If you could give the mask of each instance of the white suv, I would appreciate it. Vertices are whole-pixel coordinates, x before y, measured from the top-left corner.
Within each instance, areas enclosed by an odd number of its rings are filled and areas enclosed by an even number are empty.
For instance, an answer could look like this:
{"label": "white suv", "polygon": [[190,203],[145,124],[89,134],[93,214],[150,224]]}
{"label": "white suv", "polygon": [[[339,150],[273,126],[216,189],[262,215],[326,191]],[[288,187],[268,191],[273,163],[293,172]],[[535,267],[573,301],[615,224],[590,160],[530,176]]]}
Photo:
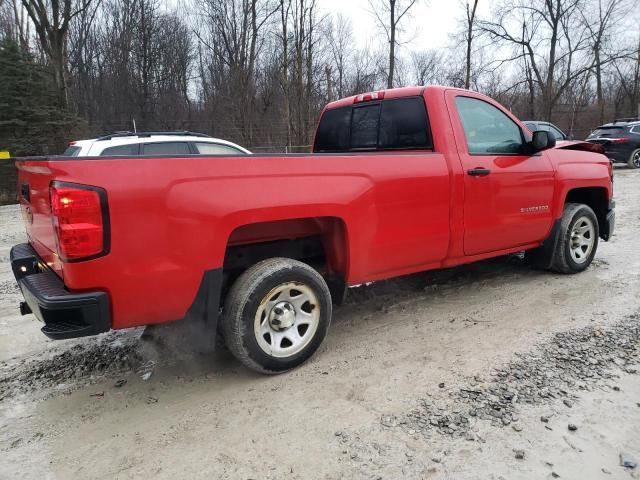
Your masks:
{"label": "white suv", "polygon": [[122,132],[93,139],[72,141],[62,155],[67,156],[82,157],[93,156],[145,156],[178,155],[241,155],[252,154],[246,149],[231,142],[210,137],[204,134],[183,131],[179,132]]}

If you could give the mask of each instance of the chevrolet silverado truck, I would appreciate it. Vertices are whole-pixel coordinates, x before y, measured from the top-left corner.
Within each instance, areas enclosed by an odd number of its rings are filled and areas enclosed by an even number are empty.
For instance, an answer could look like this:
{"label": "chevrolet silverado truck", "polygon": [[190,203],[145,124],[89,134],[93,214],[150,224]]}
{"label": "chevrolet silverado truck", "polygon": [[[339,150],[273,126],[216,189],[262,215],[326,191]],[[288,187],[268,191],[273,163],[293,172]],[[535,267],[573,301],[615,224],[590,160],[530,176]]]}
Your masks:
{"label": "chevrolet silverado truck", "polygon": [[615,225],[611,164],[596,146],[582,142],[558,143],[545,131],[531,132],[503,106],[478,92],[429,85],[368,93],[332,102],[322,110],[311,154],[57,157],[18,159],[20,202],[29,243],[14,246],[9,259],[25,300],[19,305],[23,314],[32,313],[43,322],[42,333],[55,340],[178,320],[201,322],[221,332],[230,351],[247,367],[266,373],[279,373],[300,365],[318,349],[329,330],[333,304],[340,304],[350,286],[431,269],[445,268],[521,251],[533,266],[567,274],[584,271],[593,260],[600,239],[609,240]]}

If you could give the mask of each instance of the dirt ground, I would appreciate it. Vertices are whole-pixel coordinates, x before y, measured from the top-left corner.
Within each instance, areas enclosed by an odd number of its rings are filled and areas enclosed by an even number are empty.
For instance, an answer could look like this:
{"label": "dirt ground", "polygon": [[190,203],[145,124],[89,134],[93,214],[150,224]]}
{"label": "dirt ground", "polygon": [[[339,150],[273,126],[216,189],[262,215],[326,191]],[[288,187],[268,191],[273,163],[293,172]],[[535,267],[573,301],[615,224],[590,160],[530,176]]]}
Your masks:
{"label": "dirt ground", "polygon": [[640,232],[640,172],[616,168],[617,231],[611,242],[601,243],[593,267],[574,277],[529,270],[516,255],[449,270],[420,274],[352,289],[347,304],[337,309],[327,341],[308,364],[281,376],[258,376],[239,365],[223,347],[193,354],[185,345],[184,325],[175,324],[148,337],[139,329],[56,343],[44,338],[32,316],[21,317],[16,311],[20,296],[12,279],[8,259],[10,246],[22,240],[20,214],[15,207],[0,207],[0,478],[36,478],[391,479],[615,479],[640,478],[640,468],[623,468],[620,454],[640,462],[640,259],[637,243]]}

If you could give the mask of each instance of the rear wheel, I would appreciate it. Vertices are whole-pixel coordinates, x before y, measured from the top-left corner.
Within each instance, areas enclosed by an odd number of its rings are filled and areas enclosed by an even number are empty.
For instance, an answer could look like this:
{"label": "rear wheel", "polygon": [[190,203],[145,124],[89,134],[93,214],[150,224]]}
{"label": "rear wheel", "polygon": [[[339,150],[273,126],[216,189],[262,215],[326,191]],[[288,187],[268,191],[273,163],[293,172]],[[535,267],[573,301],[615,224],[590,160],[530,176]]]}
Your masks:
{"label": "rear wheel", "polygon": [[317,271],[302,262],[285,258],[272,258],[258,263],[247,270],[236,280],[226,299],[222,326],[227,346],[237,359],[249,368],[264,373],[280,373],[300,365],[312,355],[324,340],[330,324],[332,312],[331,296],[325,281]]}
{"label": "rear wheel", "polygon": [[632,153],[629,158],[628,162],[628,166],[635,169],[640,167],[640,149],[635,149]]}
{"label": "rear wheel", "polygon": [[560,273],[577,273],[586,269],[591,263],[595,255],[598,245],[599,231],[597,217],[591,208],[585,204],[568,203],[565,207],[560,227],[560,235],[553,254],[551,269]]}

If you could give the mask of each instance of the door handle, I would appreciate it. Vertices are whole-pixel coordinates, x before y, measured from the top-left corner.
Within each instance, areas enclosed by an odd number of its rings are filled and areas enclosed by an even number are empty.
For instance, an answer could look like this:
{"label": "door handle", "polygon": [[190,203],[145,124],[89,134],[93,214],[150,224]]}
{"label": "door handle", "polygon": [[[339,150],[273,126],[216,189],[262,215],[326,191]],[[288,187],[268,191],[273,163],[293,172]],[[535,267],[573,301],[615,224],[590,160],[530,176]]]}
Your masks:
{"label": "door handle", "polygon": [[491,170],[484,168],[477,167],[477,168],[467,170],[467,174],[471,176],[486,176],[490,174]]}

